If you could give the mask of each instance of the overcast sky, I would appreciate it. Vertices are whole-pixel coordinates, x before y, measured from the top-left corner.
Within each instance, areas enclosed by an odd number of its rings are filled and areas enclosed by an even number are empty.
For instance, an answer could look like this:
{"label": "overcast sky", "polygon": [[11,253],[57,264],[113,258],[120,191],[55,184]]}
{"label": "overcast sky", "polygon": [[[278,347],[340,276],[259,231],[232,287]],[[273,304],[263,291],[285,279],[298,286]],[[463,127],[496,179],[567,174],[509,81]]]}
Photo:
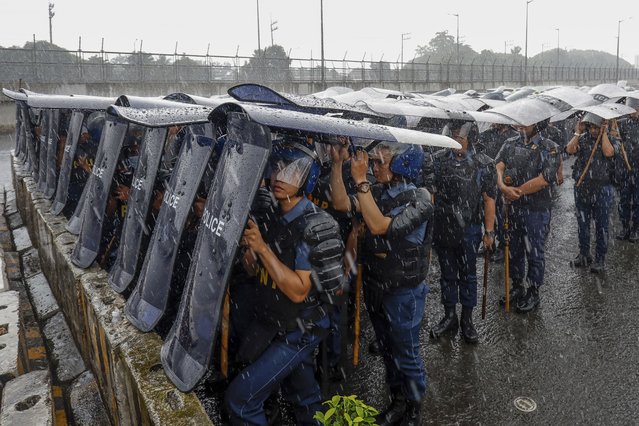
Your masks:
{"label": "overcast sky", "polygon": [[[103,37],[105,50],[129,52],[143,44],[143,51],[158,53],[172,53],[178,41],[178,53],[205,54],[210,43],[210,54],[235,55],[239,45],[239,55],[250,55],[257,46],[257,0],[204,0],[154,1],[111,0],[101,2],[86,0],[54,0],[53,43],[69,49],[78,49],[78,36],[82,36],[82,50],[98,50]],[[417,45],[426,45],[436,32],[446,30],[455,37],[458,13],[460,39],[479,53],[483,48],[503,53],[505,45],[521,46],[523,51],[525,42],[526,0],[452,0],[438,1],[416,0],[324,0],[325,57],[331,59],[376,60],[396,61],[400,57],[402,33],[410,33],[404,44],[404,60],[412,59]],[[633,64],[639,52],[639,0],[609,0],[597,3],[584,0],[535,0],[529,4],[528,52],[530,57],[544,50],[556,48],[559,34],[559,44],[562,49],[594,49],[616,54],[618,21],[621,19],[620,56]],[[320,57],[320,0],[259,0],[261,45],[265,47],[271,43],[270,20],[277,21],[274,42],[283,46],[295,58]],[[0,0],[0,46],[21,46],[35,35],[38,40],[49,40],[48,0]]]}

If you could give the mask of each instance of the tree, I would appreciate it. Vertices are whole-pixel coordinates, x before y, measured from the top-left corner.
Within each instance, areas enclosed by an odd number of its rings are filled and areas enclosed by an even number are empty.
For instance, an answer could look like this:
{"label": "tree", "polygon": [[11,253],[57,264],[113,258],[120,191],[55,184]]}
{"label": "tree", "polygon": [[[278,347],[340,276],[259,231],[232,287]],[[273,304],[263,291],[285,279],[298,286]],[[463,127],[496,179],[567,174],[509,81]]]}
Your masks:
{"label": "tree", "polygon": [[516,46],[512,48],[510,53],[513,55],[521,55],[522,48],[520,46]]}
{"label": "tree", "polygon": [[261,50],[255,50],[252,58],[250,58],[249,62],[242,66],[242,70],[247,80],[268,81],[291,81],[290,67],[291,61],[287,55],[283,47],[279,45],[273,45]]}

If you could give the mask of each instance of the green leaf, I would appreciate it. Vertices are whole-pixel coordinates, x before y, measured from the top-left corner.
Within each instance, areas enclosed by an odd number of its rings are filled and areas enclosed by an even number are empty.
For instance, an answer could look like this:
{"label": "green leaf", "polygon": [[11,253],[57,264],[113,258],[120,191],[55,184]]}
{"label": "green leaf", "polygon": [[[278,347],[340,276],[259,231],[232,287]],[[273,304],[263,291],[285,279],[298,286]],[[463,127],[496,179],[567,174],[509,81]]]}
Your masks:
{"label": "green leaf", "polygon": [[331,401],[334,406],[338,405],[340,401],[341,397],[338,395],[336,395],[332,397]]}
{"label": "green leaf", "polygon": [[354,420],[353,418],[353,422],[356,423],[360,423],[364,420],[363,417],[359,416],[357,418],[356,416]]}
{"label": "green leaf", "polygon": [[364,417],[364,409],[360,406],[356,406],[355,410],[356,410],[357,415],[361,417]]}
{"label": "green leaf", "polygon": [[332,417],[336,410],[335,408],[330,408],[324,415],[325,420],[327,420],[331,417]]}

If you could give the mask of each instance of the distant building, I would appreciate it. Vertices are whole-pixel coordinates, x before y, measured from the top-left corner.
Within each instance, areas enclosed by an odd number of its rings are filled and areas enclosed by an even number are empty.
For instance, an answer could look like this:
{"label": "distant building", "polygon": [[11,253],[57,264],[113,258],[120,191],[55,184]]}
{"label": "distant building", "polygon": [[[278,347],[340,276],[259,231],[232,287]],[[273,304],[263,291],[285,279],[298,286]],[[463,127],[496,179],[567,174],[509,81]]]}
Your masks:
{"label": "distant building", "polygon": [[639,68],[639,55],[635,55],[635,59],[634,64],[635,68]]}

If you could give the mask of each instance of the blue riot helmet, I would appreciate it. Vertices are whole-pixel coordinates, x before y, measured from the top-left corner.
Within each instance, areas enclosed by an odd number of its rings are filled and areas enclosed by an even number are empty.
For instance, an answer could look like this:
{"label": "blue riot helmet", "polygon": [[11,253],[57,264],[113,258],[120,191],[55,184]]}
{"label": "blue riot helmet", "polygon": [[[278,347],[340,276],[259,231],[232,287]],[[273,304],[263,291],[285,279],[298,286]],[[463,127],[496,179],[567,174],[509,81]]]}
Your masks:
{"label": "blue riot helmet", "polygon": [[86,123],[86,127],[87,131],[90,136],[92,141],[96,143],[100,141],[101,136],[105,123],[105,116],[103,112],[97,112],[90,115]]}
{"label": "blue riot helmet", "polygon": [[417,178],[421,172],[424,159],[424,153],[422,148],[418,145],[397,143],[390,143],[382,142],[375,147],[376,150],[389,150],[392,155],[389,168],[393,174],[401,176],[411,181],[417,179]]}
{"label": "blue riot helmet", "polygon": [[272,173],[276,175],[277,180],[294,186],[300,189],[302,193],[308,194],[312,192],[317,182],[321,169],[320,163],[316,154],[312,146],[308,145],[305,138],[284,137],[286,138],[273,141],[273,145],[269,161],[269,167]]}

